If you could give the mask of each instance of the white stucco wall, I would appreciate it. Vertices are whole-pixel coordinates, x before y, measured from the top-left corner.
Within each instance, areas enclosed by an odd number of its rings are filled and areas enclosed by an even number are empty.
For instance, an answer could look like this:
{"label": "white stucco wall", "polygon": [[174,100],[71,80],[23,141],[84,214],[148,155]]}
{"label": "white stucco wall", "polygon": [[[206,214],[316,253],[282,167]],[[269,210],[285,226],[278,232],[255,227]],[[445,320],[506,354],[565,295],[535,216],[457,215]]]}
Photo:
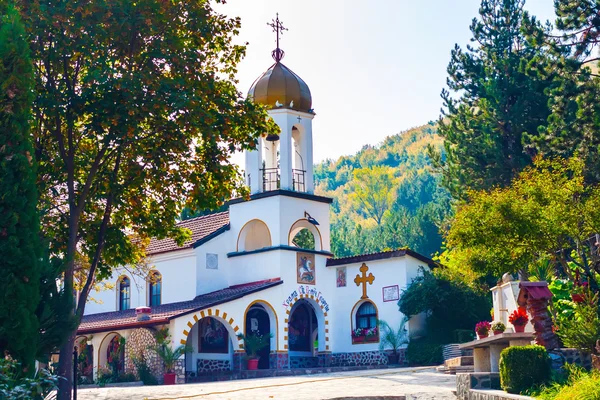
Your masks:
{"label": "white stucco wall", "polygon": [[[161,299],[162,304],[191,300],[196,296],[196,254],[190,248],[155,256],[148,260],[148,265],[154,270],[159,272],[162,276]],[[86,304],[85,315],[118,310],[118,292],[119,288],[117,281],[122,275],[129,276],[131,283],[131,291],[130,308],[148,305],[147,290],[147,283],[144,277],[133,274],[124,268],[117,268],[107,281],[115,285],[111,290],[92,291],[90,295],[92,299]]]}

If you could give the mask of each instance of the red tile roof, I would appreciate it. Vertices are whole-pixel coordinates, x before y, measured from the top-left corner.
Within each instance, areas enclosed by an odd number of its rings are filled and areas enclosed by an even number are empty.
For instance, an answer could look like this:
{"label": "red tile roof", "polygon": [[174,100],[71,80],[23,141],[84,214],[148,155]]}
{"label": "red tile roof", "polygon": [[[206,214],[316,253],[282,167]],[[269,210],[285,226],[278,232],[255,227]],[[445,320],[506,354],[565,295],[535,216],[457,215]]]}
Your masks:
{"label": "red tile roof", "polygon": [[326,266],[335,266],[363,262],[386,259],[398,257],[410,256],[426,263],[431,267],[437,266],[437,264],[431,259],[416,252],[409,249],[399,249],[397,250],[393,250],[352,256],[337,258],[331,258],[327,260]]}
{"label": "red tile roof", "polygon": [[206,238],[220,229],[227,228],[229,221],[229,216],[228,211],[224,212],[216,213],[185,220],[180,222],[176,226],[189,229],[192,233],[190,239],[181,246],[178,246],[174,240],[169,238],[163,239],[151,239],[150,243],[146,250],[146,255],[157,254],[193,247],[196,242]]}
{"label": "red tile roof", "polygon": [[198,296],[192,300],[174,303],[165,304],[153,307],[150,321],[138,322],[135,313],[135,309],[86,315],[83,317],[78,329],[78,334],[85,334],[110,330],[121,329],[166,323],[173,318],[235,300],[250,294],[270,288],[283,283],[284,282],[279,278],[233,286],[217,291]]}

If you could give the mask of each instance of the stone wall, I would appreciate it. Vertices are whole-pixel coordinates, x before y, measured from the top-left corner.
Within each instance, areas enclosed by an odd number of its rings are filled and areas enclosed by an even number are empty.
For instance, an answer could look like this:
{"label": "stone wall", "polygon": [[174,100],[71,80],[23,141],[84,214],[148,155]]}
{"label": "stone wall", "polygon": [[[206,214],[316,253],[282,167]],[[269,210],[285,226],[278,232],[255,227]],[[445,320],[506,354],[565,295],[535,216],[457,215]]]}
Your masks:
{"label": "stone wall", "polygon": [[304,356],[290,356],[289,358],[290,368],[314,368],[319,366],[319,361],[318,357]]}
{"label": "stone wall", "polygon": [[204,375],[211,374],[217,372],[222,372],[231,371],[232,368],[230,360],[219,360],[197,359],[197,375]]}
{"label": "stone wall", "polygon": [[270,369],[282,369],[289,368],[290,364],[289,355],[288,353],[275,352],[271,352],[270,357]]}
{"label": "stone wall", "polygon": [[552,363],[552,368],[556,370],[560,369],[565,363],[574,364],[581,366],[589,370],[592,366],[592,359],[590,354],[586,352],[582,351],[578,349],[568,348],[560,348],[548,352]]}
{"label": "stone wall", "polygon": [[[177,376],[176,380],[177,382],[176,383],[180,384],[185,383],[186,379],[185,368],[185,360],[186,359],[182,358],[178,360],[177,360],[174,365],[174,371],[173,371]],[[161,378],[160,382],[162,383],[163,382],[162,377]]]}
{"label": "stone wall", "polygon": [[[388,365],[388,355],[389,351],[362,351],[364,352],[340,353],[335,353],[331,354],[331,367],[350,366],[367,366]],[[399,364],[402,365],[406,364],[405,351],[404,349],[399,349]]]}
{"label": "stone wall", "polygon": [[152,330],[145,328],[139,328],[132,331],[126,341],[125,348],[125,371],[129,373],[134,373],[139,378],[137,375],[137,371],[133,362],[133,357],[143,357],[145,363],[149,366],[152,373],[157,379],[162,380],[164,370],[162,361],[155,351],[149,349],[149,347],[157,345]]}

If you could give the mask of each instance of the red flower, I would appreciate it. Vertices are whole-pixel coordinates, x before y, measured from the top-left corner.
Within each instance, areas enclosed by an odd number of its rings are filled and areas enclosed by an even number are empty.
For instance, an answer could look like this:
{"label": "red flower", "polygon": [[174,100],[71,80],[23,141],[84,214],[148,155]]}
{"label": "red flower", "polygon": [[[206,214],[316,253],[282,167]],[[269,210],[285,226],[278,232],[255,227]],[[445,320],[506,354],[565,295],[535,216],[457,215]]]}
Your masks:
{"label": "red flower", "polygon": [[524,325],[528,322],[529,318],[527,313],[524,307],[520,307],[517,310],[513,311],[513,312],[509,317],[509,322],[513,325]]}

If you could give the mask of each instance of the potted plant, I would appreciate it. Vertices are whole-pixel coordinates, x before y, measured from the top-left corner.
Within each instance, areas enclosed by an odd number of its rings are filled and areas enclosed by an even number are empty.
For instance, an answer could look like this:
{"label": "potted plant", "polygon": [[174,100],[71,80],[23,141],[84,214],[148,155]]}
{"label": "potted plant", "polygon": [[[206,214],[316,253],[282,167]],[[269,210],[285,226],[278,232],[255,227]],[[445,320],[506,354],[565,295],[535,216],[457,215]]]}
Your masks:
{"label": "potted plant", "polygon": [[269,346],[270,339],[274,336],[270,333],[267,335],[263,335],[258,331],[247,335],[239,334],[237,338],[244,341],[244,348],[246,352],[247,356],[247,370],[254,370],[258,369],[258,362],[260,358],[258,355],[259,351]]}
{"label": "potted plant", "polygon": [[155,351],[164,364],[165,372],[163,376],[165,385],[172,385],[176,383],[176,373],[174,373],[174,367],[177,360],[178,360],[186,353],[187,347],[186,345],[181,345],[175,348],[174,348],[167,344],[159,344],[150,348]]}
{"label": "potted plant", "polygon": [[498,321],[493,323],[492,322],[491,328],[495,336],[503,333],[506,329],[506,327],[502,322]]}
{"label": "potted plant", "polygon": [[482,339],[488,337],[490,329],[491,329],[491,325],[489,321],[482,321],[478,323],[477,322],[475,329],[478,339]]}
{"label": "potted plant", "polygon": [[524,307],[519,307],[518,309],[513,311],[513,313],[509,317],[509,322],[513,325],[515,332],[524,332],[525,326],[528,322],[529,318],[526,311]]}
{"label": "potted plant", "polygon": [[407,319],[403,318],[397,330],[392,329],[390,325],[386,321],[380,320],[378,322],[378,326],[380,334],[380,351],[384,351],[386,347],[391,348],[393,354],[388,354],[388,364],[398,364],[399,358],[398,350],[403,345],[408,343],[407,336],[407,332],[405,326]]}

